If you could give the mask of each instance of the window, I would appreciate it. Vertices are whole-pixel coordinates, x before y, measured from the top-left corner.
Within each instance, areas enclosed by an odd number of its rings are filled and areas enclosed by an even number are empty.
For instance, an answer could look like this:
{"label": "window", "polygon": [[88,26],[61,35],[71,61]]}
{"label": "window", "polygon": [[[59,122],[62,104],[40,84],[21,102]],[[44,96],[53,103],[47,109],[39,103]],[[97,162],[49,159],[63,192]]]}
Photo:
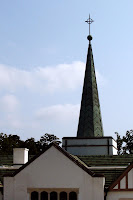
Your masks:
{"label": "window", "polygon": [[48,200],[48,193],[44,191],[45,192],[41,192],[41,200]]}
{"label": "window", "polygon": [[79,189],[75,188],[76,189],[62,188],[54,188],[52,189],[48,188],[44,189],[40,188],[36,189],[32,188],[34,189],[28,189],[28,193],[30,193],[29,198],[30,196],[29,200],[77,200],[77,196],[78,196]]}
{"label": "window", "polygon": [[51,192],[50,195],[50,200],[57,200],[57,192]]}
{"label": "window", "polygon": [[70,192],[69,195],[69,200],[77,200],[77,196],[76,192]]}
{"label": "window", "polygon": [[61,192],[60,195],[60,200],[67,200],[67,193],[65,192]]}
{"label": "window", "polygon": [[35,191],[31,193],[31,200],[38,200],[38,192]]}

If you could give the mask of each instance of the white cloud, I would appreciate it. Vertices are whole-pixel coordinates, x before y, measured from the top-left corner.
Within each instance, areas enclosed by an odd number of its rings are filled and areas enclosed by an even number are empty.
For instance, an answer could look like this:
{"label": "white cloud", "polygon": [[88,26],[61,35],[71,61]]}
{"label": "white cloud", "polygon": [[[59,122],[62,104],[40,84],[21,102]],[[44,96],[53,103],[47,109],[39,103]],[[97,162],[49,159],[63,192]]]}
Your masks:
{"label": "white cloud", "polygon": [[18,114],[17,116],[15,112],[15,114],[13,113],[9,113],[6,115],[6,119],[4,125],[6,127],[8,127],[18,129],[22,128],[22,123],[18,116]]}
{"label": "white cloud", "polygon": [[16,113],[7,113],[2,120],[0,115],[0,126],[1,132],[14,134],[18,134],[25,138],[34,137],[39,139],[40,136],[47,132],[52,133],[56,135],[61,138],[62,138],[62,134],[65,136],[72,136],[76,135],[77,124],[79,115],[79,105],[66,104],[64,105],[58,104],[60,105],[54,105],[47,107],[43,107],[34,113],[35,115],[30,117],[30,120],[26,115],[26,119],[18,117]]}
{"label": "white cloud", "polygon": [[[42,93],[47,92],[52,92],[68,90],[73,90],[78,88],[83,85],[83,80],[85,67],[85,63],[78,61],[77,61],[70,64],[60,64],[55,66],[39,67],[34,68],[30,70],[24,70],[13,67],[2,65],[0,65],[0,89],[1,89],[14,92],[23,89],[27,89],[31,91]],[[104,79],[99,72],[96,71],[98,82],[103,83]]]}
{"label": "white cloud", "polygon": [[52,120],[62,122],[64,122],[62,121],[66,122],[77,119],[79,112],[79,106],[77,103],[76,105],[68,104],[63,105],[59,104],[61,105],[53,105],[48,107],[44,107],[38,110],[35,114],[37,119],[40,120],[44,120],[45,122],[48,121],[54,121]]}
{"label": "white cloud", "polygon": [[85,66],[83,62],[74,62],[71,64],[61,64],[54,67],[49,67],[41,68],[43,67],[38,68],[38,72],[37,74],[40,79],[45,81],[45,85],[44,86],[46,90],[49,89],[47,90],[53,91],[59,89],[57,90],[71,89],[69,90],[79,87],[79,85],[81,85],[83,77],[84,71],[84,66]]}
{"label": "white cloud", "polygon": [[[72,102],[79,102],[80,99],[76,100],[77,93],[77,89],[82,88],[84,76],[85,63],[78,61],[70,64],[62,64],[54,66],[38,67],[28,70],[21,69],[4,65],[0,65],[0,111],[1,109],[0,118],[0,129],[4,131],[4,130],[8,131],[13,134],[17,132],[26,136],[27,138],[27,133],[32,135],[37,133],[41,135],[43,131],[60,135],[62,134],[62,129],[64,135],[76,134],[76,130],[78,121],[79,113],[79,104],[69,104]],[[100,73],[96,72],[98,81],[98,85],[104,83],[104,79]],[[72,101],[68,102],[64,98],[63,91],[68,97],[70,100],[70,94],[73,95],[71,97]],[[50,99],[55,97],[57,105],[49,105],[55,103],[54,99]],[[49,95],[50,93],[54,93],[54,95]]]}
{"label": "white cloud", "polygon": [[11,128],[20,128],[21,124],[22,126],[20,119],[20,112],[19,114],[20,109],[20,105],[19,101],[15,95],[9,94],[7,94],[3,96],[0,99],[0,108],[1,112],[0,115],[0,128],[5,127],[10,129]]}
{"label": "white cloud", "polygon": [[3,96],[0,100],[1,108],[3,111],[10,112],[16,112],[19,105],[19,102],[17,98],[16,97],[16,96],[10,94],[8,95]]}
{"label": "white cloud", "polygon": [[8,91],[13,90],[20,89],[22,87],[31,88],[33,84],[33,76],[32,76],[30,71],[27,71],[23,70],[8,66],[2,65],[0,65],[0,88],[3,89],[10,90]]}

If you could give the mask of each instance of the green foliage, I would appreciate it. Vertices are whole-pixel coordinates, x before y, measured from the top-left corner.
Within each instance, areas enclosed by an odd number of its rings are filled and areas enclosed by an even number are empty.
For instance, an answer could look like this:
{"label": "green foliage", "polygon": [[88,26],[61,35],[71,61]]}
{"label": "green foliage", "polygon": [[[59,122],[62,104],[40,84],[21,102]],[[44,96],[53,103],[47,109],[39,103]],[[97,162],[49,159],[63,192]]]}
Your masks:
{"label": "green foliage", "polygon": [[52,142],[54,142],[58,144],[58,145],[62,142],[59,141],[59,137],[58,139],[55,135],[51,134],[53,135],[46,133],[45,135],[41,136],[40,141],[41,145],[47,144],[48,145]]}
{"label": "green foliage", "polygon": [[36,141],[35,143],[35,139],[31,137],[32,138],[27,139],[24,143],[24,148],[30,149],[29,150],[29,154],[31,155],[35,155],[40,152],[40,148],[39,150],[38,146]]}
{"label": "green foliage", "polygon": [[27,148],[29,149],[29,153],[30,155],[34,155],[45,149],[51,142],[54,142],[59,145],[61,142],[55,135],[46,133],[42,136],[41,136],[40,140],[36,142],[34,138],[32,138],[32,137],[24,141],[20,139],[20,137],[16,135],[9,135],[2,133],[0,133],[0,154],[6,155],[14,153],[13,152],[13,148]]}
{"label": "green foliage", "polygon": [[117,151],[118,155],[122,154],[122,147],[123,141],[118,132],[115,132],[115,133],[117,137],[116,141],[117,143]]}
{"label": "green foliage", "polygon": [[54,142],[59,145],[60,143],[61,145],[61,141],[59,141],[59,138],[52,134],[52,135],[47,133],[42,136],[41,137],[39,142],[38,143],[40,150],[42,150],[48,146],[51,142]]}
{"label": "green foliage", "polygon": [[132,151],[133,149],[133,130],[129,130],[131,131],[127,131],[125,136],[123,136],[123,141],[125,144],[125,146],[123,148],[123,154],[125,154],[129,152],[130,154],[133,153]]}
{"label": "green foliage", "polygon": [[129,154],[127,153],[132,154],[133,152],[133,130],[129,130],[131,131],[126,131],[126,135],[121,138],[121,137],[117,132],[115,133],[117,137],[117,138],[116,142],[117,140],[118,155],[123,154]]}

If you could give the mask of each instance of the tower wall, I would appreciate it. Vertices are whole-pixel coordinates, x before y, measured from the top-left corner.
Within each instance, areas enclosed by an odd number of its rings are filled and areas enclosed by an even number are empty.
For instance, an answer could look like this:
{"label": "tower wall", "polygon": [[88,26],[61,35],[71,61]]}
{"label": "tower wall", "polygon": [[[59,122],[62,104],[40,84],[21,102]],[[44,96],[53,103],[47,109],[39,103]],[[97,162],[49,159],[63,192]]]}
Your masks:
{"label": "tower wall", "polygon": [[64,137],[62,140],[62,148],[64,149],[71,154],[76,155],[83,155],[87,156],[88,155],[117,155],[117,144],[115,140],[111,137],[100,137],[98,138],[94,137],[90,138],[86,138],[68,137]]}

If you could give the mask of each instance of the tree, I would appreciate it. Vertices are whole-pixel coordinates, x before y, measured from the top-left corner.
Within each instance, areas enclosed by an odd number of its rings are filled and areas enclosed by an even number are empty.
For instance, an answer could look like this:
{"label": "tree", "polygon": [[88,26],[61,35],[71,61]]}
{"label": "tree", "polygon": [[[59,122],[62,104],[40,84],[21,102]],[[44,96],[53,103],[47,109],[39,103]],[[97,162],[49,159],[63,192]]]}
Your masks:
{"label": "tree", "polygon": [[29,149],[29,154],[31,155],[35,155],[40,152],[39,148],[38,148],[34,138],[30,137],[32,138],[27,139],[24,143],[24,147],[28,149]]}
{"label": "tree", "polygon": [[59,138],[52,134],[45,133],[42,137],[41,135],[40,141],[38,143],[40,150],[42,150],[46,148],[50,143],[54,142],[59,145],[61,142],[59,139]]}
{"label": "tree", "polygon": [[123,140],[120,136],[118,132],[115,132],[115,133],[117,137],[116,141],[117,143],[117,151],[118,155],[122,154],[123,150],[122,148]]}
{"label": "tree", "polygon": [[24,141],[20,139],[20,137],[16,135],[9,135],[2,133],[0,133],[0,154],[6,155],[14,153],[12,152],[14,148],[27,148],[29,149],[29,153],[30,155],[34,155],[45,149],[51,142],[54,142],[59,145],[61,143],[59,139],[59,138],[52,134],[49,134],[47,133],[42,136],[41,136],[40,140],[36,142],[34,138],[32,138],[32,137]]}
{"label": "tree", "polygon": [[123,148],[123,154],[125,154],[129,152],[131,155],[133,153],[132,149],[133,151],[133,130],[129,130],[131,131],[127,131],[125,136],[123,136],[123,141],[125,144],[125,146]]}
{"label": "tree", "polygon": [[12,154],[13,148],[15,148],[22,147],[24,143],[21,139],[20,141],[20,137],[16,135],[11,135],[11,134],[9,135],[1,133],[0,136],[0,154]]}
{"label": "tree", "polygon": [[128,154],[128,153],[132,154],[133,152],[133,130],[128,130],[130,131],[126,131],[125,137],[124,135],[121,139],[121,135],[120,137],[119,133],[116,132],[115,134],[117,135],[117,139],[116,142],[117,140],[118,155],[123,154]]}

